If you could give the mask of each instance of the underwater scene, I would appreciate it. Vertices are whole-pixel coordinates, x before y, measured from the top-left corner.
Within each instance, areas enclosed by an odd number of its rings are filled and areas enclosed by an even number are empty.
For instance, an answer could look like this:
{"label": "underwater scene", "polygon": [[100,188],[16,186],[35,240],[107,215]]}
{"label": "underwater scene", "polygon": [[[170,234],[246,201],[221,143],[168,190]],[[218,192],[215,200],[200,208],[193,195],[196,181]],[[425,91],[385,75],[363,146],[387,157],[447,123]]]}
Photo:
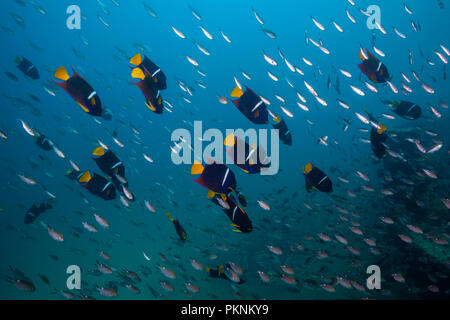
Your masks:
{"label": "underwater scene", "polygon": [[449,3],[443,0],[279,0],[186,0],[5,0],[0,2],[0,81],[0,173],[0,300],[29,300],[102,299],[189,300],[442,299],[450,298],[450,174],[449,81],[446,70],[450,53]]}

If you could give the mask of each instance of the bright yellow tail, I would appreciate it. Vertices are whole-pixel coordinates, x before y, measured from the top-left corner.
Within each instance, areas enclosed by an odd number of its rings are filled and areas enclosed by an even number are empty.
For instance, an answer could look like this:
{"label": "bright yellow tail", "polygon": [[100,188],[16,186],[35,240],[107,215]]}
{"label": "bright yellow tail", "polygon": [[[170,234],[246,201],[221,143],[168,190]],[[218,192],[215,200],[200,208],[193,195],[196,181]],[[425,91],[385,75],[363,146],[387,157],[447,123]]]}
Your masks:
{"label": "bright yellow tail", "polygon": [[70,77],[67,72],[67,71],[64,66],[61,66],[61,67],[57,69],[54,75],[55,77],[56,78],[60,80],[66,81],[71,78]]}
{"label": "bright yellow tail", "polygon": [[130,59],[129,63],[137,66],[141,64],[142,62],[142,57],[140,53],[138,53],[135,55]]}
{"label": "bright yellow tail", "polygon": [[204,168],[202,164],[199,161],[195,160],[191,168],[191,173],[192,175],[201,174],[203,172]]}
{"label": "bright yellow tail", "polygon": [[243,94],[242,88],[241,90],[240,88],[236,86],[231,93],[231,97],[240,98]]}

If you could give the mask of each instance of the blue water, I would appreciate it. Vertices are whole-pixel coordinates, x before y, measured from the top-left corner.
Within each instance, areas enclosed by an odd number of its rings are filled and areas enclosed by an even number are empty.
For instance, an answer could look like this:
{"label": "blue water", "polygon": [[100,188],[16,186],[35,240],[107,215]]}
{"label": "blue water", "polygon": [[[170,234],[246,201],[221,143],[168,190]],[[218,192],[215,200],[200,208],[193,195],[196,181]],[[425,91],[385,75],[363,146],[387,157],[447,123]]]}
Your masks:
{"label": "blue water", "polygon": [[[80,298],[79,292],[66,288],[66,268],[70,265],[80,265],[83,292],[98,299],[103,298],[95,288],[114,283],[119,286],[117,299],[356,299],[428,298],[449,297],[448,210],[441,199],[449,198],[448,108],[449,80],[443,78],[444,64],[433,51],[438,51],[448,58],[439,45],[450,46],[447,30],[450,26],[448,8],[440,9],[436,1],[407,0],[412,16],[406,12],[401,1],[356,1],[362,10],[375,3],[381,8],[381,22],[388,34],[366,28],[366,17],[346,0],[332,1],[145,1],[157,15],[156,19],[148,13],[141,1],[108,0],[88,1],[9,1],[0,3],[1,81],[0,103],[2,107],[0,129],[8,138],[1,139],[0,224],[0,274],[15,279],[20,278],[8,266],[20,269],[36,287],[34,292],[24,291],[1,279],[0,299],[65,299],[56,292],[71,292]],[[293,136],[293,146],[279,145],[280,171],[276,176],[248,175],[232,164],[239,186],[249,200],[246,210],[254,225],[253,233],[233,233],[229,218],[206,198],[206,190],[192,180],[189,164],[175,165],[171,159],[171,133],[178,128],[192,129],[193,121],[202,121],[203,129],[271,128],[252,124],[229,101],[226,105],[219,103],[217,96],[229,97],[235,85],[233,77],[270,101],[270,109],[284,118]],[[359,139],[368,139],[370,126],[359,121],[354,112],[364,114],[363,105],[375,116],[391,112],[380,100],[409,100],[421,106],[425,116],[415,121],[382,118],[389,132],[406,132],[404,138],[415,136],[427,149],[441,141],[443,148],[432,154],[423,154],[416,149],[407,159],[421,168],[433,169],[438,179],[417,176],[396,177],[395,195],[400,199],[422,195],[420,213],[414,214],[400,202],[381,194],[388,172],[384,163],[399,161],[388,155],[386,159],[374,159],[370,146]],[[137,200],[127,208],[118,200],[102,201],[65,177],[71,159],[83,170],[100,171],[90,157],[99,140],[106,144],[125,164],[130,189]],[[138,52],[144,53],[162,69],[167,77],[167,89],[160,93],[174,107],[159,116],[145,107],[143,94],[131,81],[129,59]],[[111,121],[98,120],[82,111],[69,95],[52,83],[54,73],[59,66],[72,67],[92,85],[113,116]],[[360,46],[372,49],[374,31],[376,46],[387,55],[380,60],[386,65],[399,92],[395,95],[388,86],[378,85],[379,94],[371,93],[363,83],[369,79],[358,70]],[[334,194],[306,193],[301,168],[310,161],[330,176],[334,185]],[[233,261],[243,269],[247,282],[239,285],[223,279],[210,278],[204,268],[223,264]],[[335,282],[338,276],[366,287],[366,268],[374,263],[381,268],[381,290],[346,288]],[[43,152],[23,129],[19,119],[48,136],[65,155],[64,160],[52,151]],[[56,196],[58,203],[30,226],[23,223],[26,210],[50,197],[45,190]],[[35,64],[40,73],[40,80],[28,80],[14,65],[15,56],[24,56]],[[135,294],[119,284],[121,268],[138,272],[140,294]],[[73,3],[81,7],[81,30],[68,30],[66,8]],[[182,244],[165,212],[180,220],[188,235],[188,240]],[[280,264],[293,268],[297,286],[282,282]],[[55,242],[41,225],[39,219],[64,235],[64,242]],[[94,275],[97,261],[115,268],[112,275]],[[263,27],[276,33],[276,39],[267,38],[252,12],[252,6],[264,20]],[[402,91],[400,71],[411,79],[412,93],[406,97]],[[321,40],[331,54],[327,55],[311,43],[305,44],[305,29],[314,41]],[[308,82],[329,105],[321,106],[308,91],[302,81]],[[278,54],[278,50],[305,74],[292,73]],[[105,230],[94,221],[93,212],[109,220],[110,228]],[[335,238],[336,233],[346,238],[349,246],[360,250],[360,256],[351,252]],[[428,94],[410,72],[415,71],[423,81],[434,89],[434,94]],[[166,279],[157,266],[164,266],[176,272],[176,280]],[[415,193],[400,179],[407,178],[425,187]],[[296,91],[306,98],[309,113],[298,108]],[[196,60],[207,77],[202,77],[188,61],[186,55]],[[187,296],[186,281],[200,287],[200,292]],[[266,64],[261,50],[279,62],[277,67]],[[267,272],[271,279],[269,284],[262,283],[256,270]],[[284,253],[278,257],[267,249],[267,245],[279,246]],[[81,224],[85,221],[97,227],[98,233],[89,233]],[[189,261],[190,257],[203,264],[203,271],[194,270]],[[179,87],[179,80],[194,89],[191,97]],[[374,254],[363,238],[374,239],[378,253]],[[350,89],[350,83],[367,93],[361,98]],[[381,222],[379,216],[390,216],[395,222],[392,226]],[[174,287],[174,291],[164,291],[159,281],[166,281]],[[38,184],[26,185],[18,174],[34,179]],[[411,245],[401,241],[397,234],[407,234],[412,240]],[[363,236],[350,232],[351,222],[363,231]],[[111,261],[105,261],[96,253],[101,250],[111,255]],[[198,50],[193,39],[212,54],[208,57]],[[111,135],[115,128],[123,147],[117,146]],[[357,176],[354,171],[364,172],[371,179],[368,183]],[[404,284],[394,280],[392,273],[401,273],[405,279]],[[146,199],[158,210],[153,214],[145,208]],[[202,16],[199,22],[190,12],[189,4]],[[171,26],[185,33],[186,40],[176,36]],[[412,232],[406,225],[420,226],[422,234]],[[310,16],[324,25],[325,31],[318,30]],[[270,204],[270,211],[263,210],[256,200]],[[337,98],[350,105],[349,111],[338,105]],[[332,87],[339,76],[341,95]],[[329,258],[317,259],[317,251],[327,252]],[[345,31],[340,34],[332,25],[335,20]],[[15,22],[12,13],[24,20],[24,27]],[[348,70],[353,76],[348,80],[338,69]],[[328,146],[318,143],[318,138],[328,136]],[[199,26],[211,32],[212,40],[205,37]],[[332,241],[320,240],[318,233],[328,234]],[[351,120],[351,126],[345,132],[343,118]],[[420,24],[421,30],[414,32],[410,21]],[[405,35],[405,40],[395,34],[392,25]],[[323,290],[325,283],[334,287],[334,293]],[[353,24],[346,15],[346,8],[358,23]],[[231,38],[231,44],[224,41],[219,30]],[[46,275],[51,284],[43,283],[38,274]],[[440,118],[431,113],[430,104],[439,111]],[[293,118],[282,112],[280,105],[292,112]],[[279,81],[270,80],[267,71],[277,76]],[[153,163],[146,162],[142,153],[152,157]],[[302,56],[312,62],[313,67],[303,63]],[[282,96],[287,102],[283,105],[274,95]],[[55,90],[55,96],[48,94],[44,87]],[[444,239],[444,244],[434,243],[433,238]],[[19,79],[13,80],[5,72],[13,73]],[[409,49],[413,58],[413,66],[408,61]],[[36,95],[41,102],[32,100],[28,94]],[[363,185],[373,187],[373,192],[362,189]],[[427,135],[427,129],[437,133],[435,137]],[[133,133],[131,125],[140,131],[139,136]],[[144,265],[152,274],[141,273]],[[206,85],[206,90],[197,85],[197,80]],[[251,76],[251,80],[245,79],[241,71]],[[291,89],[285,77],[296,87]],[[332,86],[326,85],[330,75]],[[58,256],[57,262],[48,255]],[[154,296],[148,286],[158,293]]]}

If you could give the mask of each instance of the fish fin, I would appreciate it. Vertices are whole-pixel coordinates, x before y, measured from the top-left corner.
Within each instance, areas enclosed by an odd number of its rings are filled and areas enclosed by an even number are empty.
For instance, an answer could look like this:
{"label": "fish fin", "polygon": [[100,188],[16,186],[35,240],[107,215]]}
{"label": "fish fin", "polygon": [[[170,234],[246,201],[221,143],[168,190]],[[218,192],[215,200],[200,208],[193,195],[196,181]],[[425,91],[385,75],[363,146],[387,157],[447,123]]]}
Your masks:
{"label": "fish fin", "polygon": [[77,103],[83,110],[84,111],[87,113],[89,113],[89,109],[88,109],[80,103],[78,101]]}
{"label": "fish fin", "polygon": [[370,51],[366,49],[367,54],[369,58],[374,58],[378,61],[380,60],[376,58]]}
{"label": "fish fin", "polygon": [[91,176],[90,172],[88,171],[87,171],[81,175],[78,181],[81,183],[86,183],[90,181],[92,177]]}
{"label": "fish fin", "polygon": [[249,174],[249,171],[242,168],[240,168],[241,170],[248,174]]}
{"label": "fish fin", "polygon": [[376,74],[369,74],[368,76],[370,80],[371,80],[376,83],[379,83],[379,81],[377,81],[377,77]]}
{"label": "fish fin", "polygon": [[129,62],[129,63],[137,66],[141,64],[142,62],[142,55],[139,53],[138,53],[132,57]]}
{"label": "fish fin", "polygon": [[148,104],[146,100],[145,104],[151,111],[155,112],[156,110],[156,109],[153,105],[153,104],[149,102],[148,101]]}
{"label": "fish fin", "polygon": [[312,164],[310,163],[309,163],[303,167],[302,168],[304,173],[308,173],[311,172],[312,168]]}
{"label": "fish fin", "polygon": [[232,91],[231,93],[231,97],[240,98],[243,94],[243,90],[236,86]]}
{"label": "fish fin", "polygon": [[59,79],[60,80],[66,81],[70,79],[70,77],[67,72],[66,68],[63,66],[62,66],[58,68],[54,74],[55,78]]}
{"label": "fish fin", "polygon": [[226,201],[227,200],[227,196],[224,194],[220,194],[223,201]]}
{"label": "fish fin", "polygon": [[201,174],[203,172],[204,168],[202,164],[199,161],[195,160],[191,168],[191,174],[193,175],[197,174]]}
{"label": "fish fin", "polygon": [[257,147],[256,143],[252,145],[251,148],[255,150],[257,149]]}
{"label": "fish fin", "polygon": [[377,133],[380,134],[381,134],[387,129],[385,125],[383,124],[378,125],[381,127],[378,129],[377,128]]}
{"label": "fish fin", "polygon": [[173,221],[175,220],[171,217],[169,212],[166,213],[166,214],[171,221]]}
{"label": "fish fin", "polygon": [[231,134],[227,135],[224,141],[224,145],[228,146],[229,147],[233,147],[235,144],[235,136],[232,132]]}
{"label": "fish fin", "polygon": [[209,273],[210,272],[210,268],[207,266],[206,265],[205,270]]}
{"label": "fish fin", "polygon": [[238,228],[240,227],[234,223],[232,223],[231,226]]}
{"label": "fish fin", "polygon": [[101,147],[96,148],[93,152],[92,154],[95,156],[103,156],[105,154],[105,150],[104,148],[100,146]]}
{"label": "fish fin", "polygon": [[391,104],[389,104],[390,109],[391,108],[395,108],[399,105],[398,101],[395,101]]}
{"label": "fish fin", "polygon": [[132,69],[131,77],[132,76],[134,78],[143,80],[145,79],[145,75],[143,71],[141,71],[143,70],[139,68],[136,68]]}
{"label": "fish fin", "polygon": [[233,232],[241,233],[243,232],[237,229],[232,229]]}
{"label": "fish fin", "polygon": [[14,61],[16,64],[20,64],[22,60],[21,59],[18,55],[14,60]]}
{"label": "fish fin", "polygon": [[214,197],[215,196],[215,192],[211,190],[208,190],[207,194],[207,198],[209,199]]}
{"label": "fish fin", "polygon": [[273,119],[276,123],[280,123],[281,121],[281,119],[279,115],[274,118]]}
{"label": "fish fin", "polygon": [[365,49],[361,49],[359,52],[359,56],[362,61],[365,61],[366,59],[363,54],[362,51],[363,50],[367,50]]}
{"label": "fish fin", "polygon": [[358,67],[362,72],[366,74],[366,69],[367,71],[366,65],[363,63],[362,63],[358,65]]}
{"label": "fish fin", "polygon": [[73,77],[79,77],[83,79],[84,78],[80,76],[74,68],[75,67],[71,67],[71,68],[73,72]]}

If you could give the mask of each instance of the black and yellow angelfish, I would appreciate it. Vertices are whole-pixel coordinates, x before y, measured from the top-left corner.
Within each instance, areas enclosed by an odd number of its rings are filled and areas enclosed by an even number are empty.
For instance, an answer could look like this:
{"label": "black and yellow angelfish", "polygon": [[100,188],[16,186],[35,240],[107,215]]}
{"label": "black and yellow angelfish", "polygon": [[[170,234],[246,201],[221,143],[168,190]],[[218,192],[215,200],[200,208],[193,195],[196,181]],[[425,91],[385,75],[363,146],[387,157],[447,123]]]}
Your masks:
{"label": "black and yellow angelfish", "polygon": [[379,124],[377,118],[367,111],[367,107],[363,106],[364,111],[367,113],[368,117],[372,124],[372,127],[370,135],[371,148],[375,155],[380,159],[386,156],[386,149],[385,143],[388,137],[388,136],[385,132],[387,128],[384,124]]}
{"label": "black and yellow angelfish", "polygon": [[358,65],[359,68],[369,79],[375,83],[384,83],[390,79],[390,76],[386,66],[368,50],[362,51],[365,49],[361,49],[359,55],[360,58],[363,62]]}
{"label": "black and yellow angelfish", "polygon": [[224,164],[217,163],[215,162],[208,164],[204,167],[201,163],[195,160],[191,168],[191,174],[194,175],[200,174],[201,176],[197,179],[193,179],[198,183],[204,187],[217,193],[226,195],[228,194],[237,188],[237,184],[236,179],[234,174],[230,168]]}
{"label": "black and yellow angelfish", "polygon": [[386,128],[387,127],[383,124],[378,124],[378,128],[372,127],[370,136],[371,146],[372,150],[374,153],[378,158],[382,158],[386,156],[386,147],[384,144],[388,137],[386,133],[385,134]]}
{"label": "black and yellow angelfish", "polygon": [[232,133],[225,138],[224,143],[225,146],[229,147],[226,151],[227,155],[232,159],[235,165],[245,172],[249,174],[254,174],[259,173],[265,168],[270,167],[270,162],[265,151],[262,147],[255,144],[251,146],[248,143]]}
{"label": "black and yellow angelfish", "polygon": [[[231,226],[235,227],[234,232],[239,232],[248,233],[253,230],[252,223],[248,215],[236,202],[233,195],[230,195],[224,199],[223,195],[212,192],[214,191],[209,190],[207,194],[207,198],[216,204],[220,206],[232,222]],[[224,203],[228,205],[226,209],[224,206]]]}
{"label": "black and yellow angelfish", "polygon": [[283,118],[282,120],[279,115],[273,118],[273,119],[275,123],[273,125],[274,129],[278,129],[279,131],[278,130],[279,137],[282,143],[289,146],[292,145],[292,135],[285,122]]}
{"label": "black and yellow angelfish", "polygon": [[238,87],[235,87],[231,93],[231,97],[238,98],[231,101],[245,117],[253,123],[258,124],[268,124],[268,114],[267,107],[263,100],[257,94],[247,87],[245,91]]}
{"label": "black and yellow angelfish", "polygon": [[163,101],[160,93],[161,87],[165,88],[165,82],[163,87],[161,84],[157,77],[159,73],[152,77],[152,73],[147,69],[142,61],[141,55],[137,53],[130,61],[131,64],[139,66],[132,69],[131,75],[134,79],[138,79],[141,81],[137,82],[131,81],[135,84],[140,88],[146,100],[145,103],[148,108],[155,113],[160,114],[163,112]]}
{"label": "black and yellow angelfish", "polygon": [[102,176],[95,173],[92,174],[88,171],[83,172],[72,170],[67,171],[67,175],[70,179],[75,180],[84,188],[93,194],[105,200],[111,200],[116,198],[116,189],[112,183]]}
{"label": "black and yellow angelfish", "polygon": [[311,192],[313,188],[322,192],[329,193],[333,191],[332,186],[332,182],[330,178],[321,170],[316,167],[310,163],[302,167],[303,173],[305,179],[306,187],[307,192]]}
{"label": "black and yellow angelfish", "polygon": [[421,117],[422,111],[421,107],[419,105],[412,102],[406,101],[401,100],[400,102],[396,101],[389,103],[389,107],[392,108],[392,111],[401,117],[408,120],[415,120]]}
{"label": "black and yellow angelfish", "polygon": [[166,214],[168,217],[173,223],[176,231],[181,240],[184,241],[187,239],[187,235],[184,229],[181,225],[178,219],[173,219],[168,212]]}
{"label": "black and yellow angelfish", "polygon": [[112,151],[108,149],[104,149],[104,148],[100,146],[95,149],[92,154],[92,158],[97,164],[100,169],[111,178],[114,184],[118,187],[122,185],[128,186],[127,182],[122,182],[117,179],[125,178],[125,167],[118,157]]}
{"label": "black and yellow angelfish", "polygon": [[62,66],[56,70],[54,75],[56,79],[63,81],[63,82],[54,81],[57,85],[64,89],[77,103],[85,112],[91,115],[96,116],[104,116],[104,114],[101,101],[97,93],[84,78],[83,78],[72,68],[74,74],[70,77],[66,69]]}
{"label": "black and yellow angelfish", "polygon": [[34,80],[39,79],[39,72],[38,70],[34,64],[24,57],[16,57],[13,61],[17,64],[17,68],[23,72],[26,76]]}
{"label": "black and yellow angelfish", "polygon": [[143,71],[147,70],[151,76],[157,84],[158,90],[165,90],[167,87],[166,80],[166,76],[162,70],[156,64],[143,54],[138,53],[132,57],[129,62],[134,66],[139,68]]}

